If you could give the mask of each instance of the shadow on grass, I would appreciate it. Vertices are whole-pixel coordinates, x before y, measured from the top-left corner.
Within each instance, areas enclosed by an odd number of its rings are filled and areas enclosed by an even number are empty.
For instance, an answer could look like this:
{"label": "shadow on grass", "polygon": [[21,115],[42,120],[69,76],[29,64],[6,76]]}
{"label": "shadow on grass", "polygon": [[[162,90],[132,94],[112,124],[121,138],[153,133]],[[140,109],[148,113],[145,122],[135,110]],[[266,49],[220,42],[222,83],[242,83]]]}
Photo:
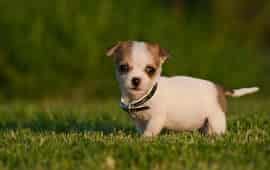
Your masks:
{"label": "shadow on grass", "polygon": [[51,120],[47,119],[34,119],[36,120],[22,121],[12,121],[0,122],[0,131],[16,130],[21,129],[29,129],[35,132],[48,132],[53,131],[57,133],[68,132],[97,132],[105,134],[108,134],[120,131],[128,134],[132,134],[136,133],[136,132],[135,128],[130,125],[129,125],[122,123],[117,122],[117,120],[103,119],[79,121],[75,119],[56,120],[54,119]]}

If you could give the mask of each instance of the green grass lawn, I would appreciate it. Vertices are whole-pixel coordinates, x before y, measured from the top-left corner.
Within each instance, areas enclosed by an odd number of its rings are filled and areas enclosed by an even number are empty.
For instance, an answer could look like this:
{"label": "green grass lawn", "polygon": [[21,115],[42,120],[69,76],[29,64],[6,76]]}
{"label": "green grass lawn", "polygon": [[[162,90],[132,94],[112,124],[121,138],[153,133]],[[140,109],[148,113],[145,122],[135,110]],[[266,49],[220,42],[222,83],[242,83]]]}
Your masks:
{"label": "green grass lawn", "polygon": [[151,139],[145,139],[140,137],[136,132],[126,113],[119,110],[117,100],[102,101],[77,104],[55,102],[54,104],[43,103],[31,104],[28,102],[15,102],[8,104],[1,104],[0,109],[0,170],[11,169],[27,170],[34,169],[41,170],[46,169],[50,170],[87,169],[91,170],[100,169],[153,169],[157,170],[162,169],[198,169],[251,170],[270,169],[270,98],[259,98],[252,96],[236,99],[230,99],[228,118],[228,131],[225,136],[215,137],[208,137],[200,135],[198,132],[188,133],[179,133],[165,132],[157,138]]}

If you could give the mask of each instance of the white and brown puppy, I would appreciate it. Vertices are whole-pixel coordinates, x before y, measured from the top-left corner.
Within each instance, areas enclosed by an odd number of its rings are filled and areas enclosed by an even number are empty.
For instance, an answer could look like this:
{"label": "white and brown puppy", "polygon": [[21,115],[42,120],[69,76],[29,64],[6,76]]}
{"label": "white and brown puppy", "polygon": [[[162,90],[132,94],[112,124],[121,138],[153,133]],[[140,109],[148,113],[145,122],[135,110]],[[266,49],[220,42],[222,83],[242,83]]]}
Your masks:
{"label": "white and brown puppy", "polygon": [[161,76],[162,65],[168,57],[168,53],[157,44],[145,42],[128,41],[118,43],[108,50],[107,55],[113,57],[116,65],[116,75],[119,82],[122,96],[121,101],[121,107],[129,113],[139,132],[146,136],[157,136],[163,128],[179,131],[189,131],[198,129],[208,134],[223,134],[226,130],[226,96],[238,97],[258,91],[257,87],[230,90],[226,90],[220,86],[210,81],[184,76],[166,77]]}

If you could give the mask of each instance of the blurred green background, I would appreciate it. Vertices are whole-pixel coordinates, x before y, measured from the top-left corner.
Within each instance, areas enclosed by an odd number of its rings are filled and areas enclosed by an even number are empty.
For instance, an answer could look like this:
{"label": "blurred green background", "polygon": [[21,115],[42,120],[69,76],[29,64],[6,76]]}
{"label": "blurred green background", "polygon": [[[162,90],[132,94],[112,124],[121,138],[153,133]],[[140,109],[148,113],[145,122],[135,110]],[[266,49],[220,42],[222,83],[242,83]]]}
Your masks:
{"label": "blurred green background", "polygon": [[270,0],[221,0],[217,1],[211,0],[137,0],[133,1],[121,0],[22,0],[0,0],[0,96],[1,100],[22,98],[35,99],[51,99],[55,98],[76,99],[99,99],[113,98],[119,96],[118,86],[115,80],[112,61],[105,55],[106,49],[119,40],[143,40],[157,42],[171,53],[171,58],[164,68],[164,75],[173,75],[177,74],[194,76],[211,80],[233,88],[257,85],[262,88],[261,95],[269,95],[270,77]]}

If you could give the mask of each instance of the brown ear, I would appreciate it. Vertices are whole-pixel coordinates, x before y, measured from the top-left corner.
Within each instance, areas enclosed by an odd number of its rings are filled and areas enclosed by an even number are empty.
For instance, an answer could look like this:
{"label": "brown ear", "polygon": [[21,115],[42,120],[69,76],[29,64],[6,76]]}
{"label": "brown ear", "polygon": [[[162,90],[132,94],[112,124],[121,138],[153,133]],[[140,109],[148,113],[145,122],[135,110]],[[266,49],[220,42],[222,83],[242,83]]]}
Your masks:
{"label": "brown ear", "polygon": [[160,47],[160,45],[158,45],[159,53],[160,58],[161,56],[162,61],[166,61],[170,56],[170,55],[166,49]]}
{"label": "brown ear", "polygon": [[123,42],[119,42],[112,47],[107,50],[106,55],[110,57],[111,56],[113,56],[120,47],[122,43]]}
{"label": "brown ear", "polygon": [[170,56],[168,52],[168,51],[163,48],[162,49],[158,43],[147,43],[148,48],[150,51],[154,56],[158,56],[161,60],[162,62],[166,61],[169,57]]}

